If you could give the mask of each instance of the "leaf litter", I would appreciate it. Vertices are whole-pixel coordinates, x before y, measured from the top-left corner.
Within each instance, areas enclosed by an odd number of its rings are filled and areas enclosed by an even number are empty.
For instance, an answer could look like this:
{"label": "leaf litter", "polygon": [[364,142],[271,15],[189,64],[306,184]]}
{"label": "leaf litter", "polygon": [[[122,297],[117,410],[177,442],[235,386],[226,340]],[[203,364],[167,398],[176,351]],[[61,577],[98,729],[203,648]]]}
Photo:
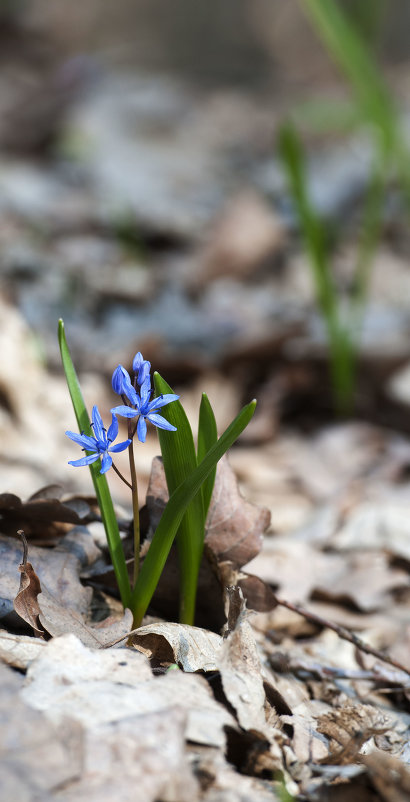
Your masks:
{"label": "leaf litter", "polygon": [[[76,525],[67,533],[63,528],[51,549],[29,543],[29,559],[41,583],[36,620],[51,638],[48,642],[18,632],[11,611],[19,591],[18,568],[22,560],[21,543],[8,535],[0,536],[4,559],[0,582],[4,630],[0,631],[0,660],[26,673],[12,692],[16,711],[29,710],[17,733],[19,768],[4,773],[4,785],[27,765],[24,784],[20,776],[21,799],[32,799],[41,786],[44,800],[151,800],[223,802],[280,798],[284,787],[292,796],[312,800],[338,789],[339,798],[402,802],[408,795],[410,674],[383,661],[384,649],[404,667],[408,666],[408,567],[405,549],[380,537],[384,524],[367,526],[364,539],[367,551],[359,551],[359,535],[348,540],[345,533],[357,510],[381,493],[406,512],[405,463],[396,460],[387,436],[376,450],[366,429],[369,459],[365,447],[353,465],[341,462],[343,477],[337,492],[327,473],[325,487],[297,482],[298,463],[288,463],[284,477],[306,500],[307,517],[300,528],[266,535],[269,514],[240,499],[228,465],[222,466],[208,528],[208,539],[202,588],[202,626],[190,627],[149,617],[141,628],[129,636],[130,615],[112,615],[107,604],[104,621],[92,621],[92,590],[81,583],[82,574],[97,584],[104,558],[85,527]],[[58,733],[57,754],[41,754],[42,784],[31,770],[26,743],[40,731]],[[161,463],[155,460],[147,501],[153,527],[166,498]],[[176,590],[177,576],[166,581],[162,592],[165,607]],[[252,485],[246,482],[246,469],[252,470],[251,462],[242,462],[241,480],[252,498]],[[358,635],[357,643],[341,640],[344,626]],[[53,783],[49,780],[60,758],[64,764]],[[389,471],[383,469],[382,451],[391,460]],[[229,495],[233,516],[223,505]],[[318,510],[309,513],[312,496]],[[218,615],[211,616],[212,605],[219,607]]]}

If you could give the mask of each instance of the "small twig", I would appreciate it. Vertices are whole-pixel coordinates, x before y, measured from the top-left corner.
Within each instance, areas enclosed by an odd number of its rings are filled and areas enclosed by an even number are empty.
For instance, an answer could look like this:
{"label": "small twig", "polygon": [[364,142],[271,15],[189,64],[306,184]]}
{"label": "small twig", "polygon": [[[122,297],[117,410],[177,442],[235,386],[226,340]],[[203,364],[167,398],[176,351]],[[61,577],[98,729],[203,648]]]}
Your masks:
{"label": "small twig", "polygon": [[372,655],[382,661],[405,673],[410,676],[410,670],[400,663],[387,655],[365,643],[356,635],[344,627],[331,622],[299,606],[278,598],[275,594],[275,599],[277,604],[286,608],[300,615],[309,621],[332,630],[341,638],[351,643],[361,651]]}

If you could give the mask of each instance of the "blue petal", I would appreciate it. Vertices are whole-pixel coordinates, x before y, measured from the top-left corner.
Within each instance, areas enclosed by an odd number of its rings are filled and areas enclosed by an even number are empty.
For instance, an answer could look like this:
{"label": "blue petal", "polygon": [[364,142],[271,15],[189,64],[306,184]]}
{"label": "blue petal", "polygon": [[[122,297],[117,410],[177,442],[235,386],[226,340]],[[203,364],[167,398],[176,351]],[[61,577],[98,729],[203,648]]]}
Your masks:
{"label": "blue petal", "polygon": [[102,474],[107,472],[112,465],[112,459],[108,452],[104,452],[102,456],[101,463],[101,468],[100,473]]}
{"label": "blue petal", "polygon": [[142,414],[145,414],[145,411],[149,402],[152,390],[151,387],[151,381],[149,376],[147,376],[140,388],[141,404],[141,410]]}
{"label": "blue petal", "polygon": [[124,385],[124,393],[131,403],[132,405],[136,406],[139,402],[139,397],[135,389],[132,385],[131,383],[129,384]]}
{"label": "blue petal", "polygon": [[138,421],[137,428],[137,432],[138,440],[143,443],[145,443],[146,435],[147,431],[147,427],[145,419],[141,416]]}
{"label": "blue petal", "polygon": [[97,451],[97,444],[94,438],[86,435],[82,435],[70,431],[66,431],[65,434],[71,439],[79,445],[80,445],[87,450],[92,451]]}
{"label": "blue petal", "polygon": [[170,424],[165,418],[158,414],[151,412],[146,416],[149,421],[153,424],[159,428],[164,429],[170,431],[177,431],[176,427]]}
{"label": "blue petal", "polygon": [[98,454],[93,454],[89,455],[77,460],[67,462],[71,465],[77,467],[88,465],[94,462],[99,458],[99,454],[97,453]]}
{"label": "blue petal", "polygon": [[148,406],[148,412],[155,409],[159,409],[168,404],[179,399],[179,395],[171,394],[165,394],[159,396],[151,401]]}
{"label": "blue petal", "polygon": [[94,405],[92,411],[93,430],[95,438],[97,442],[106,445],[106,434],[104,430],[103,423],[101,416],[96,405]]}
{"label": "blue petal", "polygon": [[132,442],[131,439],[127,439],[127,440],[115,445],[110,447],[109,450],[111,452],[120,452],[126,449],[130,444]]}
{"label": "blue petal", "polygon": [[133,418],[139,414],[138,410],[132,408],[124,405],[120,405],[115,407],[110,410],[112,414],[122,416],[128,418]]}
{"label": "blue petal", "polygon": [[107,438],[108,442],[112,443],[116,438],[118,434],[119,427],[117,418],[113,413],[112,416],[112,421],[107,433]]}

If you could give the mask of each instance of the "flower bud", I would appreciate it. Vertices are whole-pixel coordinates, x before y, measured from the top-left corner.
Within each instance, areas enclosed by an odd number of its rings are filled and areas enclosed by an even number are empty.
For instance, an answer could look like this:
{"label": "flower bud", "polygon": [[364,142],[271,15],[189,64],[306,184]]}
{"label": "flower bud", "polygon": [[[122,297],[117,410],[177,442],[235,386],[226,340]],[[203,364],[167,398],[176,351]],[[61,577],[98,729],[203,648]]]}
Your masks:
{"label": "flower bud", "polygon": [[137,384],[142,385],[149,375],[151,368],[151,364],[148,360],[144,360],[140,351],[135,356],[133,362],[133,370],[137,377]]}
{"label": "flower bud", "polygon": [[112,385],[114,392],[120,395],[127,395],[127,391],[130,387],[131,383],[130,377],[128,373],[122,365],[118,365],[118,367],[114,370],[112,378]]}

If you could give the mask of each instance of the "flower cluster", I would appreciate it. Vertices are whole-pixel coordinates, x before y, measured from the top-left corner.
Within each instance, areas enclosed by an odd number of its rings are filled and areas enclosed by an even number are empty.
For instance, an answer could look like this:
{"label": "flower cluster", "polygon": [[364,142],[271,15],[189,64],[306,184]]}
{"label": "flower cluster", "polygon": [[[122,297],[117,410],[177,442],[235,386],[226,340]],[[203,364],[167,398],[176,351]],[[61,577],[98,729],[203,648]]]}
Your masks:
{"label": "flower cluster", "polygon": [[97,406],[93,406],[92,415],[93,437],[68,431],[65,434],[78,444],[82,446],[83,450],[90,453],[78,460],[68,462],[75,466],[82,466],[92,463],[101,457],[101,468],[100,473],[105,473],[112,465],[112,458],[110,453],[123,451],[132,443],[130,438],[116,445],[112,445],[118,434],[118,426],[117,414],[130,420],[136,417],[136,428],[132,435],[136,432],[140,442],[144,443],[146,438],[148,421],[159,428],[176,432],[176,428],[157,412],[172,401],[178,400],[179,396],[174,394],[161,395],[151,400],[152,392],[151,378],[150,374],[151,366],[149,361],[143,359],[142,353],[138,352],[133,361],[133,383],[127,370],[121,364],[116,368],[112,377],[112,386],[115,392],[122,397],[123,403],[111,409],[112,422],[107,432],[105,428]]}

